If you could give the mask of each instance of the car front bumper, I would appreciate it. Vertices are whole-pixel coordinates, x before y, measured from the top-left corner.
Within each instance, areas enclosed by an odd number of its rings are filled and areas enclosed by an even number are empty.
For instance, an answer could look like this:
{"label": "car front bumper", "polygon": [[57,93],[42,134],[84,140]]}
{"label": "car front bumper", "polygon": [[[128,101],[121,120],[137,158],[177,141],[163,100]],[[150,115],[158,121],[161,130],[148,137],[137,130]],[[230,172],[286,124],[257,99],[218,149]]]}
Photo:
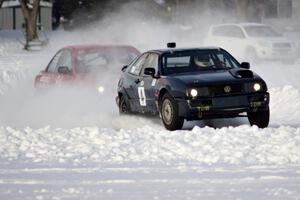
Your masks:
{"label": "car front bumper", "polygon": [[295,60],[296,58],[296,51],[297,50],[288,48],[290,49],[268,48],[261,48],[257,49],[257,54],[258,58],[265,60]]}
{"label": "car front bumper", "polygon": [[209,97],[193,99],[183,99],[177,98],[176,100],[178,105],[179,115],[181,117],[183,117],[188,120],[204,119],[217,118],[222,118],[235,117],[244,112],[263,110],[267,108],[269,104],[269,93],[265,92],[256,93],[250,94],[223,96],[213,97]]}

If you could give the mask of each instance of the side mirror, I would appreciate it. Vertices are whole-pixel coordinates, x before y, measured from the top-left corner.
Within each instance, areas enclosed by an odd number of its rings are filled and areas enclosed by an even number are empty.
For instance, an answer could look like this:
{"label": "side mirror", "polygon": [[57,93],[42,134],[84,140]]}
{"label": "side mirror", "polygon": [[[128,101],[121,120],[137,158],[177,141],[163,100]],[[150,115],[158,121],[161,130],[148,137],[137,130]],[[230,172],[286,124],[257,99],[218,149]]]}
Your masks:
{"label": "side mirror", "polygon": [[124,71],[128,68],[128,65],[126,65],[122,67],[121,71],[125,72]]}
{"label": "side mirror", "polygon": [[248,62],[242,62],[241,64],[241,68],[248,69],[250,69],[250,63]]}
{"label": "side mirror", "polygon": [[155,69],[153,68],[145,68],[144,71],[144,75],[148,75],[154,77],[155,73]]}
{"label": "side mirror", "polygon": [[62,66],[58,68],[58,73],[61,74],[70,74],[71,72],[68,67],[64,66]]}

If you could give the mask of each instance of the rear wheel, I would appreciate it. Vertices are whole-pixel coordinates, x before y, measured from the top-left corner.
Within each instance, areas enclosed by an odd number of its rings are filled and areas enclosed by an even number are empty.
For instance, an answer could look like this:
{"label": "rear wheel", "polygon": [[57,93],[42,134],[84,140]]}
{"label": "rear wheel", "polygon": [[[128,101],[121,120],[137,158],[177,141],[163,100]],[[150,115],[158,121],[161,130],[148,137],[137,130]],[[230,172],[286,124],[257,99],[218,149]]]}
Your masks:
{"label": "rear wheel", "polygon": [[249,122],[251,125],[255,125],[259,127],[260,128],[266,128],[268,126],[269,122],[270,114],[269,107],[267,107],[267,109],[262,111],[254,112],[248,112],[247,114]]}
{"label": "rear wheel", "polygon": [[119,114],[121,115],[125,114],[129,114],[131,113],[129,105],[127,104],[124,97],[122,96],[120,97],[119,108]]}
{"label": "rear wheel", "polygon": [[175,130],[180,129],[182,128],[184,123],[184,119],[178,115],[178,105],[176,101],[172,98],[172,96],[167,93],[167,94],[164,95],[160,104],[161,106],[160,110],[162,118],[163,123],[167,130]]}

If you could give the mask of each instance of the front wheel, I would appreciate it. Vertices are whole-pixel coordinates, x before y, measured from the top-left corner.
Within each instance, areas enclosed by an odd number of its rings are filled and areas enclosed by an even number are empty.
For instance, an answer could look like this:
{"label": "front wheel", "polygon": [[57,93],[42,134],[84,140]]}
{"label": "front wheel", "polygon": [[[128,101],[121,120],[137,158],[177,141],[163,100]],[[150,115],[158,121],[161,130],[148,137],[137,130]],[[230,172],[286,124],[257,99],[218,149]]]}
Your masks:
{"label": "front wheel", "polygon": [[256,125],[260,128],[266,128],[268,126],[270,117],[270,111],[268,106],[267,109],[262,111],[252,112],[248,112],[247,114],[249,122],[252,125]]}
{"label": "front wheel", "polygon": [[178,106],[177,102],[173,99],[171,95],[167,94],[165,94],[162,99],[161,104],[161,110],[160,110],[162,118],[163,123],[166,129],[171,130],[177,130],[182,128],[184,123],[184,119],[181,117],[179,117],[178,110]]}
{"label": "front wheel", "polygon": [[127,104],[124,97],[122,96],[120,97],[119,108],[119,113],[120,115],[129,114],[131,113],[129,105]]}

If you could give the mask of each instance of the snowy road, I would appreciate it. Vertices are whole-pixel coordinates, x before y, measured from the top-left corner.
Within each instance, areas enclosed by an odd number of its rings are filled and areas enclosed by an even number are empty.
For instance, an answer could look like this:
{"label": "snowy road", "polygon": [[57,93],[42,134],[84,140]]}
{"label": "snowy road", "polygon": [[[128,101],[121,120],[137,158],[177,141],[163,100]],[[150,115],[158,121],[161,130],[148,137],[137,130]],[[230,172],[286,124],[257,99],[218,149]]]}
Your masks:
{"label": "snowy road", "polygon": [[159,165],[151,165],[144,167],[131,165],[122,167],[109,167],[105,166],[101,167],[67,168],[31,168],[1,169],[0,174],[6,178],[0,180],[0,186],[1,199],[171,199],[261,199],[299,199],[300,193],[299,189],[300,179],[300,175],[299,168],[293,167],[285,168],[255,167],[242,167],[238,166],[232,167],[218,167],[180,164],[171,166]]}
{"label": "snowy road", "polygon": [[[59,98],[59,93],[42,96],[36,96],[33,86],[33,78],[36,73],[44,68],[56,49],[48,49],[41,52],[24,52],[17,46],[3,45],[0,49],[0,182],[0,199],[160,199],[300,199],[300,99],[299,64],[283,66],[279,63],[263,63],[258,66],[253,66],[253,70],[262,75],[268,83],[271,95],[271,120],[270,127],[262,130],[255,127],[250,127],[246,119],[217,120],[186,124],[185,130],[170,132],[164,129],[159,119],[136,117],[119,117],[112,95],[99,101],[99,97],[87,96],[71,103],[70,98],[79,97],[71,92],[67,99]],[[80,102],[80,109],[75,109]]]}

